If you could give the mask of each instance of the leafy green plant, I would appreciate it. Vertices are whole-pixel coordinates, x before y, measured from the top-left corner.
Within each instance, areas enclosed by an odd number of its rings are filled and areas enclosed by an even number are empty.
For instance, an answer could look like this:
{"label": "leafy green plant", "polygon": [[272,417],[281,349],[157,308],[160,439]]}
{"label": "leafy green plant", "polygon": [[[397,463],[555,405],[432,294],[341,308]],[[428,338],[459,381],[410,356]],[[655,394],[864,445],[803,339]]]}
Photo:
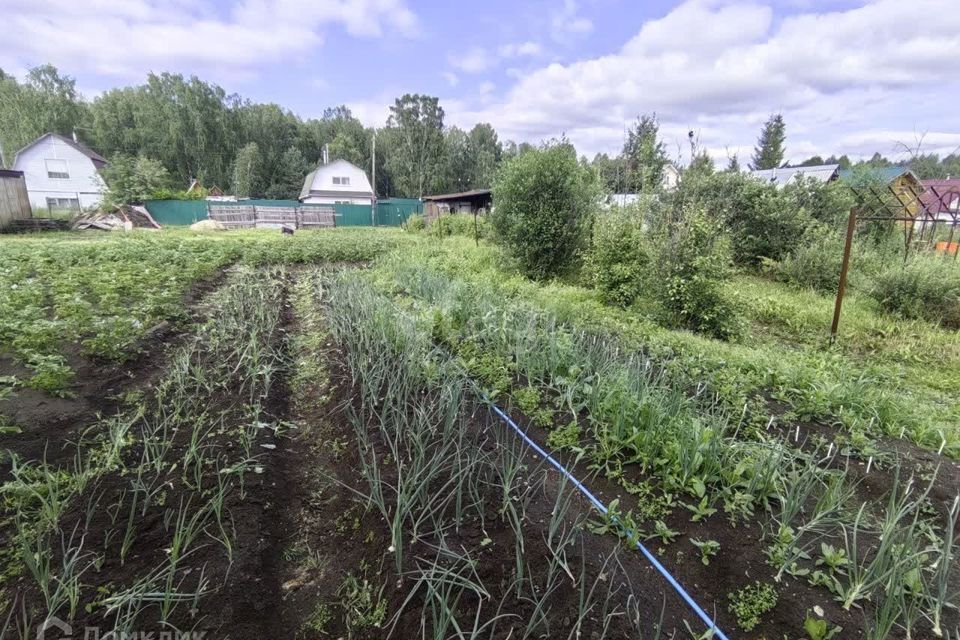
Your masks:
{"label": "leafy green plant", "polygon": [[691,521],[696,522],[703,520],[717,512],[717,509],[709,506],[709,498],[705,494],[698,503],[692,505],[690,504],[684,504],[685,508],[692,512]]}
{"label": "leafy green plant", "polygon": [[576,421],[572,421],[565,426],[552,430],[547,438],[547,443],[550,448],[557,450],[567,450],[575,448],[579,445],[581,437],[581,429]]}
{"label": "leafy green plant", "polygon": [[704,565],[709,565],[709,559],[717,554],[720,549],[720,543],[713,540],[708,540],[704,541],[691,537],[690,542],[700,551],[701,561]]}
{"label": "leafy green plant", "polygon": [[643,292],[650,268],[650,241],[643,229],[640,213],[631,209],[617,209],[599,215],[594,226],[590,247],[585,260],[585,274],[590,285],[600,291],[605,301],[625,308],[634,302]]}
{"label": "leafy green plant", "polygon": [[738,626],[745,631],[752,631],[760,622],[762,616],[776,606],[778,599],[777,593],[773,586],[757,581],[727,595],[730,602],[727,609],[736,617]]}
{"label": "leafy green plant", "polygon": [[842,632],[843,628],[839,626],[830,624],[827,620],[811,616],[811,614],[808,610],[803,626],[807,635],[810,640],[830,640]]}

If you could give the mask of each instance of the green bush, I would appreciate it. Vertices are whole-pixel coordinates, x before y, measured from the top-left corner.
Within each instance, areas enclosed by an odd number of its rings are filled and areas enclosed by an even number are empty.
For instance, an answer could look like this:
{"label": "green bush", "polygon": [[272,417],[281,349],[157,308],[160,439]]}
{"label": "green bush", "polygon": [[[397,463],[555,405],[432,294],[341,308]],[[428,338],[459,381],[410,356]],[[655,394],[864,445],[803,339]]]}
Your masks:
{"label": "green bush", "polygon": [[854,206],[855,198],[848,184],[840,181],[820,182],[811,179],[793,181],[783,188],[783,193],[789,203],[793,208],[802,209],[813,219],[824,224],[841,228],[846,223],[850,210]]}
{"label": "green bush", "polygon": [[634,302],[642,293],[647,272],[650,266],[650,252],[649,241],[643,230],[640,212],[632,208],[622,209],[616,208],[597,217],[590,248],[586,256],[584,272],[589,285],[599,290],[605,301],[625,308]]}
{"label": "green bush", "polygon": [[413,214],[408,217],[405,223],[405,226],[408,231],[415,232],[419,232],[424,230],[426,226],[425,220],[423,216],[419,214]]}
{"label": "green bush", "polygon": [[819,225],[810,227],[796,247],[780,262],[768,262],[775,279],[797,285],[810,287],[818,291],[827,293],[834,292],[838,289],[844,242],[842,231],[836,228]]}
{"label": "green bush", "polygon": [[723,295],[723,282],[731,276],[728,242],[719,232],[717,223],[701,209],[694,207],[683,207],[674,218],[663,225],[656,233],[655,274],[652,284],[658,299],[676,325],[722,339],[727,339],[739,333],[741,322],[738,310]]}
{"label": "green bush", "polygon": [[448,237],[452,235],[460,235],[472,238],[476,236],[481,237],[489,237],[489,222],[485,216],[478,215],[475,220],[473,214],[452,214],[439,216],[428,228],[428,234],[440,237]]}
{"label": "green bush", "polygon": [[735,173],[718,173],[682,183],[675,197],[679,206],[700,206],[729,230],[734,261],[741,265],[755,267],[767,260],[780,261],[796,246],[813,219],[803,204],[808,197],[806,190],[797,187],[780,189],[773,185],[763,183],[747,175]]}
{"label": "green bush", "polygon": [[493,184],[494,208],[492,219],[496,240],[503,245],[528,276],[539,279],[558,275],[566,271],[576,262],[588,236],[587,232],[592,214],[599,197],[599,189],[595,175],[589,167],[581,165],[572,146],[564,142],[556,142],[512,158],[500,168]]}
{"label": "green bush", "polygon": [[892,264],[877,274],[870,294],[885,310],[910,318],[931,320],[949,328],[960,329],[960,266],[953,259],[929,255],[917,255],[906,264]]}

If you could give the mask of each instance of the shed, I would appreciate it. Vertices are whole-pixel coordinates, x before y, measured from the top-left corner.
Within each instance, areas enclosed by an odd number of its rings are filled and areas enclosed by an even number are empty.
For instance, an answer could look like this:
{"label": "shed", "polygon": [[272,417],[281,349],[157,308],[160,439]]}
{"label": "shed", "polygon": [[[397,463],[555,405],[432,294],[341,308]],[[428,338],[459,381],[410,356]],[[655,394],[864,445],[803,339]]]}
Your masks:
{"label": "shed", "polygon": [[19,171],[0,169],[0,230],[15,220],[31,218],[32,214],[25,180],[23,172]]}
{"label": "shed", "polygon": [[427,220],[432,220],[443,214],[453,213],[478,214],[489,212],[492,207],[492,189],[476,189],[464,192],[424,196],[424,213]]}
{"label": "shed", "polygon": [[31,205],[35,208],[75,212],[96,208],[102,201],[106,185],[99,172],[107,163],[103,157],[74,139],[54,133],[46,133],[16,153],[13,162],[13,168],[23,172]]}

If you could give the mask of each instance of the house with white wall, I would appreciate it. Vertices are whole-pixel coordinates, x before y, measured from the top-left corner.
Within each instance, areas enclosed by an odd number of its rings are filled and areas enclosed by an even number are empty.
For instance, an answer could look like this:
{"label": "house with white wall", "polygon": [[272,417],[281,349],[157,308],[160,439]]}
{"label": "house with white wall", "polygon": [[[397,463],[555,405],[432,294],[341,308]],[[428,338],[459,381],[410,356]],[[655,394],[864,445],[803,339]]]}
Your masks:
{"label": "house with white wall", "polygon": [[374,195],[370,182],[364,170],[349,162],[341,159],[320,166],[306,176],[299,200],[307,204],[350,204],[371,205]]}
{"label": "house with white wall", "polygon": [[78,211],[97,207],[101,202],[107,185],[98,171],[106,165],[106,160],[100,155],[73,139],[53,133],[47,133],[17,152],[14,157],[12,169],[23,172],[31,206],[35,209],[65,210]]}

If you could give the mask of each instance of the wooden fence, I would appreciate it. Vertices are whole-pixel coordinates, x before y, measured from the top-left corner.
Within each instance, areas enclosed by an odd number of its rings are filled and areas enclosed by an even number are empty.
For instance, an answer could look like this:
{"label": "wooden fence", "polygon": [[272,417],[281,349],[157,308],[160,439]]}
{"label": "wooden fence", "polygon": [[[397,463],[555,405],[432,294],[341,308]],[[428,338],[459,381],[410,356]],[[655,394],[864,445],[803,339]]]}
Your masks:
{"label": "wooden fence", "polygon": [[22,172],[0,169],[0,229],[8,226],[12,221],[22,219],[30,219],[32,215],[24,178]]}
{"label": "wooden fence", "polygon": [[211,202],[207,205],[209,218],[218,222],[229,228],[322,228],[335,226],[335,212],[333,207],[315,206],[286,207],[237,204],[216,204]]}

